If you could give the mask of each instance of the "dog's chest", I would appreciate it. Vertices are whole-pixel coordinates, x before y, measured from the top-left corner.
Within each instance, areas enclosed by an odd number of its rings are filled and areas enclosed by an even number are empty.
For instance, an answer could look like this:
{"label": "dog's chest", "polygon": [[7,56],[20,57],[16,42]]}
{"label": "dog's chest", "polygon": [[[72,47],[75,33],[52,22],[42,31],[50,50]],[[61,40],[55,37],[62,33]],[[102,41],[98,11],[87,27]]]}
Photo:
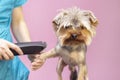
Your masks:
{"label": "dog's chest", "polygon": [[76,65],[77,65],[82,62],[83,59],[85,55],[85,52],[83,50],[77,49],[73,50],[75,49],[71,50],[73,49],[70,50],[65,48],[60,48],[56,51],[58,51],[59,56],[61,56],[61,57],[66,64],[75,66]]}
{"label": "dog's chest", "polygon": [[74,51],[70,53],[62,53],[60,54],[65,63],[69,65],[76,65],[80,63],[80,59],[79,61],[80,58],[78,52]]}

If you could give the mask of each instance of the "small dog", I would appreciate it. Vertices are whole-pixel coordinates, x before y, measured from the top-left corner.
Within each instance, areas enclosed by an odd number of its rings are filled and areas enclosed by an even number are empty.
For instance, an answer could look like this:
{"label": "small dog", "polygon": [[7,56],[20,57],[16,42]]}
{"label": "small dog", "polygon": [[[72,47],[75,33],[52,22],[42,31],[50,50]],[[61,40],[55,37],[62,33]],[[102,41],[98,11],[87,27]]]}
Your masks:
{"label": "small dog", "polygon": [[[70,72],[71,70],[70,80],[88,80],[87,71],[86,60],[86,56],[87,46],[91,43],[92,39],[96,33],[96,27],[98,23],[98,21],[97,19],[91,11],[86,10],[82,10],[76,7],[72,8],[71,8],[64,10],[62,10],[53,20],[53,25],[58,41],[56,47],[45,53],[43,53],[44,57],[47,58],[59,56],[60,57],[59,60],[57,67],[58,79],[61,80],[62,80],[62,73],[63,69],[67,64],[69,67]],[[78,68],[77,70],[75,66],[79,67]]]}

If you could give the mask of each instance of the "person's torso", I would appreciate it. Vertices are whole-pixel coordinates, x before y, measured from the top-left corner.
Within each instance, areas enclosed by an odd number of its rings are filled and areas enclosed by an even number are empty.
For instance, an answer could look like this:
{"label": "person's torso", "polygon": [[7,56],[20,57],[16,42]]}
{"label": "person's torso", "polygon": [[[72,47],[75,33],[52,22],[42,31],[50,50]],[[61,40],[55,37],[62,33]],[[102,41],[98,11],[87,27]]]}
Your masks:
{"label": "person's torso", "polygon": [[13,3],[14,5],[14,1],[12,0],[0,0],[0,38],[8,40],[8,41],[12,41],[10,31],[11,22],[12,18],[12,12],[14,7]]}
{"label": "person's torso", "polygon": [[[28,78],[29,71],[28,70],[18,57],[14,57],[14,59],[6,61],[7,60],[0,60],[0,80],[27,80]],[[0,0],[0,39],[4,39],[8,41],[12,42],[12,38],[11,36],[10,29],[12,18],[12,12],[14,8],[14,0]]]}

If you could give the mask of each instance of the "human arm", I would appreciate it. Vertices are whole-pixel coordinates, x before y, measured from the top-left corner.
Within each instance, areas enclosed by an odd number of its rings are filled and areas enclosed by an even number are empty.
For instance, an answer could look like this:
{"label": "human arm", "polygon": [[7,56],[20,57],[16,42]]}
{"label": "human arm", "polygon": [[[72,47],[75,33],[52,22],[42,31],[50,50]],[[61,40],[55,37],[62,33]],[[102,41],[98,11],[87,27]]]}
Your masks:
{"label": "human arm", "polygon": [[18,42],[30,42],[31,41],[29,32],[26,24],[24,18],[22,10],[22,7],[16,7],[18,8],[14,8],[12,16],[12,20],[11,29],[13,34],[15,38]]}
{"label": "human arm", "polygon": [[[18,8],[14,8],[13,11],[12,18],[12,22],[11,26],[13,34],[17,40],[19,42],[26,41],[30,41],[29,34],[27,30],[26,25],[23,18],[22,11],[21,7],[16,7]],[[14,56],[10,49],[10,48],[14,50],[19,54],[23,54],[22,50],[16,45],[3,39],[0,39],[0,60],[8,60],[13,59]],[[24,39],[23,35],[24,33],[25,37]],[[22,27],[20,29],[20,26],[24,26]]]}
{"label": "human arm", "polygon": [[[13,34],[15,38],[18,42],[30,42],[31,41],[29,32],[26,24],[24,18],[22,10],[22,7],[18,7],[13,10],[12,18],[13,16],[12,22],[12,26],[11,26]],[[32,62],[33,62],[33,59],[36,59],[36,55],[28,55],[29,60]],[[39,53],[38,52],[37,56],[41,55]],[[43,63],[43,61],[40,62]]]}

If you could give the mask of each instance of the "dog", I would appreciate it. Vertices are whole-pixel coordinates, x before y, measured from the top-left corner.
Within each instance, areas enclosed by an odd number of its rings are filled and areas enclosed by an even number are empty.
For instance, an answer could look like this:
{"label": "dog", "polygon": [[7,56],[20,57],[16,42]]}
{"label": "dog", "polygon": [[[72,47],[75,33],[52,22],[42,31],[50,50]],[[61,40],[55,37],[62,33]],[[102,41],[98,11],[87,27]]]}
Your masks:
{"label": "dog", "polygon": [[[74,8],[70,8],[62,10],[61,11],[53,20],[53,27],[58,40],[57,43],[56,47],[47,52],[43,53],[44,58],[59,57],[59,59],[57,67],[58,80],[62,80],[62,72],[64,68],[64,67],[68,65],[69,67],[70,72],[71,72],[70,76],[70,80],[88,80],[88,75],[86,61],[86,56],[87,46],[90,45],[91,42],[93,37],[94,37],[96,33],[96,29],[98,22],[97,18],[94,15],[91,11],[87,10],[82,10],[76,7],[72,7]],[[76,69],[77,68],[79,69]]]}

